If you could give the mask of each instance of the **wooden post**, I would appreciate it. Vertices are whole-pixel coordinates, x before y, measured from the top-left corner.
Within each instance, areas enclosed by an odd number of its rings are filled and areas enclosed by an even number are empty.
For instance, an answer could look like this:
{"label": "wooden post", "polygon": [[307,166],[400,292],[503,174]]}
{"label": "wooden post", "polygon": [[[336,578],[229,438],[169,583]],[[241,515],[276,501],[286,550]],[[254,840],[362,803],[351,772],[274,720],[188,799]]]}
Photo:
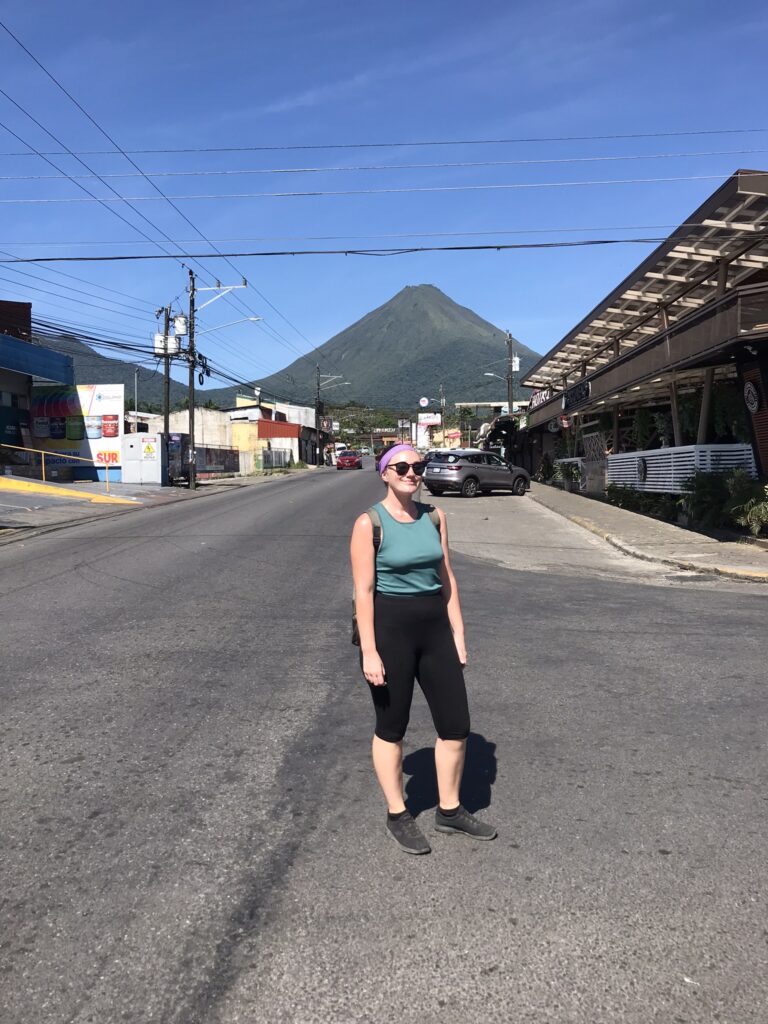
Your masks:
{"label": "wooden post", "polygon": [[673,433],[674,446],[678,447],[682,445],[682,438],[679,417],[678,397],[675,380],[670,385],[670,392],[671,410]]}
{"label": "wooden post", "polygon": [[710,412],[712,390],[714,379],[714,368],[708,368],[705,373],[704,384],[698,429],[697,442],[698,445],[704,445],[707,441]]}

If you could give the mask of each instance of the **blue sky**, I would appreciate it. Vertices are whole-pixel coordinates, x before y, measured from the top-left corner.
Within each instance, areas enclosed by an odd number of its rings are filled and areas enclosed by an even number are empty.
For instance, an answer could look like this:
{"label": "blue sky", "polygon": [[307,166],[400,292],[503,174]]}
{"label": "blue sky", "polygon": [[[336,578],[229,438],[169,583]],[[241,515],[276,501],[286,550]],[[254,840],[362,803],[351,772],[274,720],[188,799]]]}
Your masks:
{"label": "blue sky", "polygon": [[[6,0],[2,20],[126,150],[611,135],[764,128],[766,6],[749,0],[735,9],[713,2],[490,2],[472,5],[451,0],[374,4],[285,0],[279,3],[136,3],[121,5]],[[287,198],[174,200],[181,211],[222,250],[361,246],[660,235],[686,217],[735,167],[768,167],[768,130],[743,134],[404,148],[332,149],[136,155],[133,159],[170,195],[559,183],[646,178],[698,179],[524,189]],[[410,284],[429,282],[543,353],[649,252],[649,245],[619,247],[473,254],[436,253],[391,257],[297,257],[233,260],[258,290],[245,293],[248,309],[222,300],[205,311],[202,329],[259,313],[263,324],[239,324],[200,340],[201,350],[245,379],[278,370]],[[152,309],[182,293],[187,280],[179,264],[168,262],[59,265],[83,280],[76,282],[39,267],[23,268],[43,282],[0,267],[0,297],[33,300],[36,315],[146,342],[154,326]],[[0,249],[20,255],[157,252],[126,224],[96,203],[3,204]],[[107,141],[6,34],[1,32],[2,89],[72,150],[104,150]],[[158,198],[136,204],[152,226],[117,202],[108,205],[156,239],[165,234],[200,252],[195,232],[140,176],[107,179],[121,196]],[[0,158],[0,198],[79,199],[84,195],[68,180],[7,180],[60,173],[35,155]],[[0,122],[36,149],[59,148],[8,99],[0,95]],[[136,173],[121,155],[83,156],[99,175]],[[219,261],[205,260],[211,274],[232,283],[237,273]],[[75,175],[89,173],[70,156],[54,156],[59,169]],[[494,162],[504,166],[400,168],[394,165]],[[6,131],[0,131],[0,152],[7,154],[25,148]],[[82,180],[98,196],[111,196],[99,181]],[[306,167],[331,169],[315,173],[263,173]],[[57,297],[29,290],[33,286],[63,293]],[[183,176],[187,172],[259,172]],[[76,295],[74,287],[102,297]]]}

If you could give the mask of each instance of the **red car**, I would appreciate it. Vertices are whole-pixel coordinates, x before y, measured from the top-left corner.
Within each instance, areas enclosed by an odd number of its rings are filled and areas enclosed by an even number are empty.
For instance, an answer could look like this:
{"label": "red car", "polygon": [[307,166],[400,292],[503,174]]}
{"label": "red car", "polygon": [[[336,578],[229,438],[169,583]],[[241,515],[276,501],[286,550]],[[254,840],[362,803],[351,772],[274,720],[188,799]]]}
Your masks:
{"label": "red car", "polygon": [[357,451],[347,450],[338,454],[337,459],[337,470],[348,469],[363,469],[362,457]]}

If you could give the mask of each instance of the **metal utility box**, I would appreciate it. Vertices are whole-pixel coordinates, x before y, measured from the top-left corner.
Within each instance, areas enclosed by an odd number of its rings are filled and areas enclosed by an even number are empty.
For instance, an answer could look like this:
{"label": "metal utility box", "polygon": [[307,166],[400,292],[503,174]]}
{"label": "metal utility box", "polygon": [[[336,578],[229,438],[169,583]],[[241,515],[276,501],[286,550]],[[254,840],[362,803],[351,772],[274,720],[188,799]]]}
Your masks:
{"label": "metal utility box", "polygon": [[131,433],[123,436],[122,463],[122,479],[123,483],[168,485],[167,448],[163,434]]}

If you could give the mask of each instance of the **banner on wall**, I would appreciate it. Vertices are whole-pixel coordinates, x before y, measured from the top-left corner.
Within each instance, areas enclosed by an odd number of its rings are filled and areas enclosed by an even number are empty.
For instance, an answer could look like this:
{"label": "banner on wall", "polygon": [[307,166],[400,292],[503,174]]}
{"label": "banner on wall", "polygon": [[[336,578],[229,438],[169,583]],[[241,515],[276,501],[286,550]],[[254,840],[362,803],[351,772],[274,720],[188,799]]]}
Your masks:
{"label": "banner on wall", "polygon": [[[32,447],[50,452],[91,460],[96,468],[121,466],[124,407],[124,384],[102,385],[46,386],[33,388],[30,415]],[[53,458],[45,462],[76,465],[69,460]]]}

